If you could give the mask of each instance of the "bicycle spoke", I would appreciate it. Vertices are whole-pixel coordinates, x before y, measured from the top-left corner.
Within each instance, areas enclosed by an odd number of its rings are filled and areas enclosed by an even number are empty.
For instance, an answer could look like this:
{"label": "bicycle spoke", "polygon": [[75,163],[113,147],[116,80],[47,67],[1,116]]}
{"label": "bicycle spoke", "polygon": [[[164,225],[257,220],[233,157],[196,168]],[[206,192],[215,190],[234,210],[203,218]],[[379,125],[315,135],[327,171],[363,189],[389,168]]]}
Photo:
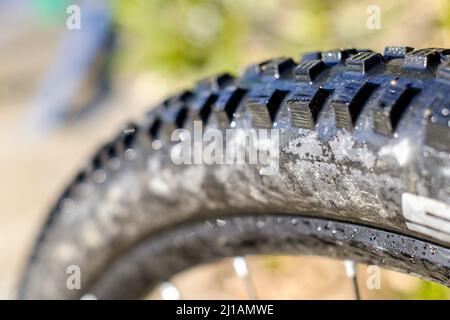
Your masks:
{"label": "bicycle spoke", "polygon": [[162,299],[165,300],[180,300],[180,294],[179,290],[171,283],[169,282],[165,282],[160,285],[160,294]]}
{"label": "bicycle spoke", "polygon": [[95,295],[90,293],[88,293],[84,294],[83,296],[81,296],[80,300],[98,300],[98,299]]}
{"label": "bicycle spoke", "polygon": [[357,300],[361,300],[361,298],[358,284],[357,273],[358,270],[357,265],[354,261],[349,260],[345,260],[344,262],[347,276],[351,279],[355,298]]}
{"label": "bicycle spoke", "polygon": [[256,299],[256,296],[252,281],[251,281],[247,259],[244,257],[235,257],[233,260],[233,265],[236,275],[245,282],[247,292],[248,296],[249,299],[254,300]]}

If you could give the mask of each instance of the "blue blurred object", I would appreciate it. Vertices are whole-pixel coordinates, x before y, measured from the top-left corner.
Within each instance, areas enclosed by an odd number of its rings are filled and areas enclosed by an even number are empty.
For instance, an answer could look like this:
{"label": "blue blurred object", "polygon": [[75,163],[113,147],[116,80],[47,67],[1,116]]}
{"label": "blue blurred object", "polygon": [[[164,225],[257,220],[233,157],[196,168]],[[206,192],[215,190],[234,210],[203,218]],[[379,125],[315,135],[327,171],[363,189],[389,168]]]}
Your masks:
{"label": "blue blurred object", "polygon": [[[63,123],[96,105],[106,94],[109,88],[108,59],[114,47],[114,34],[112,24],[112,14],[109,1],[91,0],[74,2],[81,8],[81,29],[67,30],[57,52],[54,63],[45,77],[34,101],[29,121],[27,125],[35,133],[46,133],[57,127]],[[88,95],[80,102],[81,95]],[[64,12],[68,18],[70,16]]]}

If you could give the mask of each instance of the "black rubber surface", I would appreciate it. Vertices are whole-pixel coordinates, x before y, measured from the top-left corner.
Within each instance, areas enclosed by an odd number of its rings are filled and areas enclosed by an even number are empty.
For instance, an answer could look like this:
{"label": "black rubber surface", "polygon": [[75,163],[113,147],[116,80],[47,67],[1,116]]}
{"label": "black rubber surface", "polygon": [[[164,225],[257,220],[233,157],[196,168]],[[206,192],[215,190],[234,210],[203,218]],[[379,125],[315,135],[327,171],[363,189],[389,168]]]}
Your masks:
{"label": "black rubber surface", "polygon": [[448,260],[450,249],[408,237],[397,235],[384,231],[346,223],[295,216],[268,216],[248,216],[204,221],[181,226],[146,239],[111,266],[86,291],[100,299],[138,299],[145,295],[149,289],[157,285],[163,280],[168,280],[177,273],[199,264],[211,262],[221,258],[257,254],[320,255],[340,259],[350,259],[358,262],[374,264],[398,270],[449,286],[449,271]]}
{"label": "black rubber surface", "polygon": [[[113,265],[127,265],[127,257],[146,239],[180,225],[212,219],[243,215],[306,215],[317,218],[343,221],[423,240],[444,248],[450,247],[450,213],[445,211],[450,203],[450,97],[449,49],[415,49],[404,47],[387,47],[383,55],[367,50],[346,49],[307,54],[296,63],[292,59],[280,58],[249,66],[241,77],[222,75],[201,81],[194,90],[181,93],[164,101],[146,115],[144,121],[127,125],[117,137],[100,149],[86,169],[81,172],[62,195],[52,211],[35,247],[21,287],[21,296],[27,298],[79,298],[81,291],[70,291],[65,287],[66,267],[75,264],[82,268],[82,288],[90,288]],[[201,120],[204,128],[279,129],[280,137],[278,171],[276,175],[262,175],[260,165],[175,165],[170,156],[173,145],[169,138],[175,128],[192,128],[194,120]],[[431,259],[425,268],[398,256],[389,260],[389,266],[449,284],[448,261]],[[429,199],[445,210],[436,219],[442,223],[431,225],[411,213],[404,213],[402,199],[405,194]],[[379,258],[367,252],[366,262],[379,262]],[[404,255],[416,255],[413,246],[407,246]],[[105,296],[113,296],[112,292],[101,292]],[[155,141],[162,146],[154,151]],[[284,231],[279,229],[281,239]]]}

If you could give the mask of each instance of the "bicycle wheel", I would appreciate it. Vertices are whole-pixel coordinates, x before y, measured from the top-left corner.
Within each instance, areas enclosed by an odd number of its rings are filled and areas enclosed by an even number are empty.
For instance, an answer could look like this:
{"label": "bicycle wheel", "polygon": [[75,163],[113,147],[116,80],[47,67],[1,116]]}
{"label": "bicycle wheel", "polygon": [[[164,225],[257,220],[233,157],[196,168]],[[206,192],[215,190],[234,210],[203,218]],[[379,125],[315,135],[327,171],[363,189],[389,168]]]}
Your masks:
{"label": "bicycle wheel", "polygon": [[[89,292],[100,298],[139,298],[158,283],[191,266],[225,257],[265,253],[314,254],[375,264],[450,286],[450,100],[448,94],[450,83],[450,49],[414,49],[406,47],[387,47],[383,55],[369,50],[346,49],[305,54],[298,63],[289,58],[279,58],[253,65],[237,78],[225,74],[200,81],[194,89],[167,99],[146,115],[143,121],[126,125],[118,136],[99,150],[85,170],[80,172],[58,200],[47,221],[35,246],[20,288],[20,298],[49,298],[76,299]],[[71,265],[79,266],[82,273],[80,290],[71,290],[66,287],[67,269]]]}

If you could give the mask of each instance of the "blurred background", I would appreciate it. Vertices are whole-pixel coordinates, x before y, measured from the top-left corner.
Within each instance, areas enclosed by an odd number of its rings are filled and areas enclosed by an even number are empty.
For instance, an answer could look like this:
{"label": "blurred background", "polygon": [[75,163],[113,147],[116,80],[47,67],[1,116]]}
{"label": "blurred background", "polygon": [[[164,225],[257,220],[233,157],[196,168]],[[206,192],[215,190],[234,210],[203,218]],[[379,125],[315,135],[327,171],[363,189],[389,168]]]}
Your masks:
{"label": "blurred background", "polygon": [[[235,73],[247,64],[275,56],[291,56],[297,59],[301,52],[348,47],[368,48],[381,52],[386,45],[420,47],[450,47],[450,0],[376,0],[365,1],[289,0],[119,0],[115,1],[89,0],[0,0],[0,198],[0,298],[14,298],[16,284],[30,247],[53,201],[78,168],[83,166],[97,146],[110,138],[125,120],[135,119],[166,95],[191,85],[198,78],[224,71]],[[342,263],[322,258],[252,257],[250,261],[253,276],[259,280],[255,287],[259,298],[352,298],[351,284],[346,278]],[[245,298],[245,292],[232,277],[232,266],[223,262],[210,266],[199,267],[181,274],[174,281],[191,294],[185,298]],[[364,298],[425,298],[448,299],[450,294],[448,289],[393,272],[383,272],[381,290],[363,291]],[[367,9],[374,5],[380,9],[380,29],[367,28],[367,20],[373,12]],[[364,284],[366,276],[363,265],[359,280]]]}

